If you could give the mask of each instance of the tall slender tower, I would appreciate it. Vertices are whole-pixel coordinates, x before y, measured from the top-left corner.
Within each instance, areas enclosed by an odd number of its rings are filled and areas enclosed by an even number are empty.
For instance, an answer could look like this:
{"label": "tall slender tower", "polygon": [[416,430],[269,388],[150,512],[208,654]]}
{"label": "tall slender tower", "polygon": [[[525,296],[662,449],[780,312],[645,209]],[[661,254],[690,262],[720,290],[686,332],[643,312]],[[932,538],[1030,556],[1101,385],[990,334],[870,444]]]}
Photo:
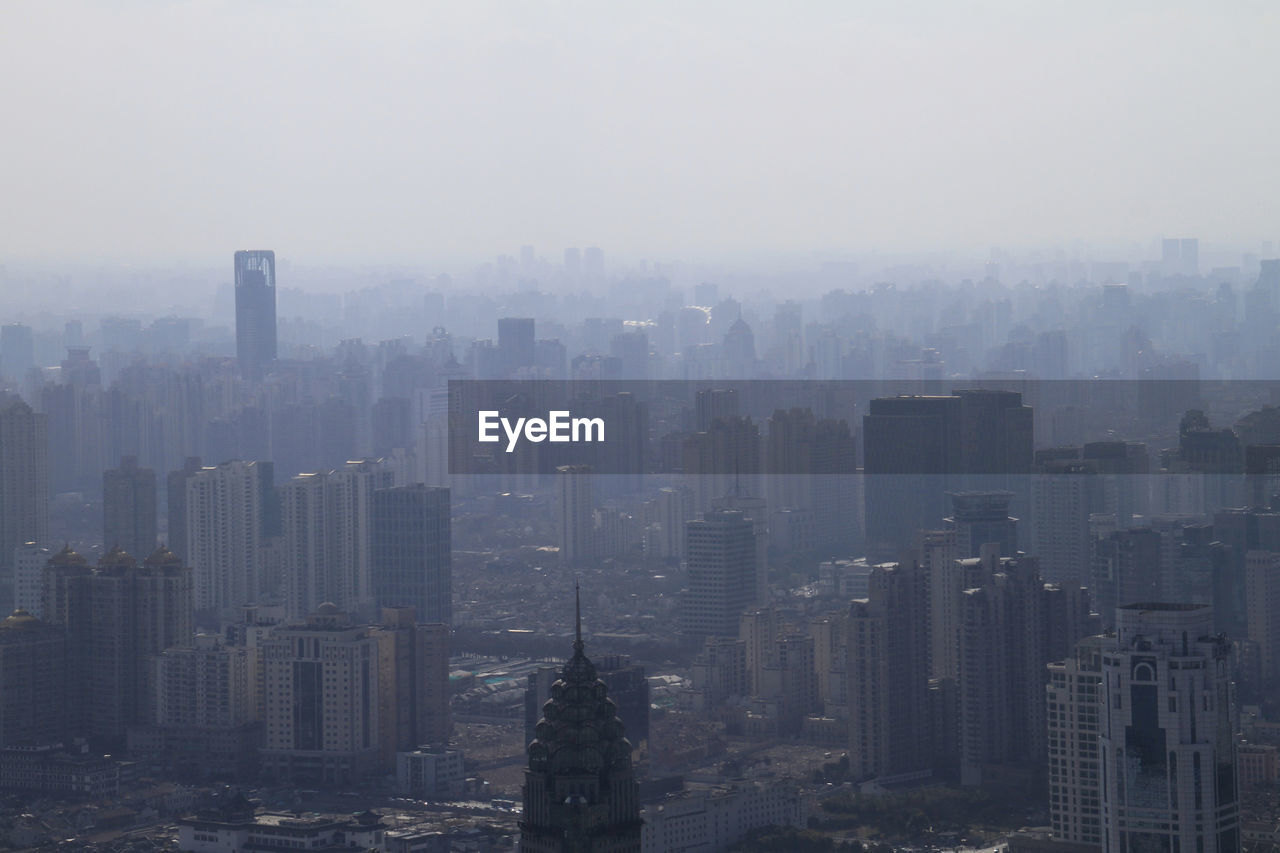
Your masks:
{"label": "tall slender tower", "polygon": [[637,786],[631,761],[632,749],[605,683],[597,677],[595,665],[585,656],[581,630],[580,605],[575,587],[576,631],[573,654],[551,689],[551,698],[546,702],[528,750],[529,764],[525,774],[520,849],[532,853],[640,853],[641,827]]}
{"label": "tall slender tower", "polygon": [[1047,722],[1051,832],[1056,839],[1100,847],[1101,841],[1099,750],[1098,742],[1099,722],[1102,706],[1099,699],[1102,690],[1101,659],[1110,638],[1093,636],[1080,640],[1071,656],[1048,665],[1050,680],[1047,690],[1048,713]]}
{"label": "tall slender tower", "polygon": [[234,258],[237,355],[242,374],[246,376],[258,376],[265,365],[277,357],[275,253],[270,250],[236,251]]}
{"label": "tall slender tower", "polygon": [[202,468],[186,479],[185,522],[187,555],[186,562],[194,571],[196,609],[216,611],[228,616],[239,613],[244,605],[257,602],[261,577],[260,547],[263,537],[263,518],[272,483],[271,463],[234,460],[212,467]]}
{"label": "tall slender tower", "polygon": [[594,524],[595,500],[593,470],[590,466],[580,465],[557,466],[557,522],[560,560],[564,566],[579,567],[588,565],[597,554]]}
{"label": "tall slender tower", "polygon": [[30,541],[44,546],[48,538],[48,507],[49,489],[47,423],[46,415],[34,412],[26,403],[17,400],[0,404],[0,606],[9,607],[13,600],[13,562],[16,548]]}

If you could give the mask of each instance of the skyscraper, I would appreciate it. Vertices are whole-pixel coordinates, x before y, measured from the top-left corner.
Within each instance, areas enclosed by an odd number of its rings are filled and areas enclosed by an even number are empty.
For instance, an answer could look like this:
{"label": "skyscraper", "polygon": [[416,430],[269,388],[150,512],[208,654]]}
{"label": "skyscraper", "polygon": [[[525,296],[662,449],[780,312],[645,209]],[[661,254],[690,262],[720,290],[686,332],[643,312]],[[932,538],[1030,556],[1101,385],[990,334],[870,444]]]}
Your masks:
{"label": "skyscraper", "polygon": [[16,382],[21,382],[27,371],[34,367],[34,341],[31,327],[17,323],[10,323],[0,326],[0,373]]}
{"label": "skyscraper", "polygon": [[1012,492],[999,491],[950,493],[953,506],[952,516],[943,520],[956,534],[957,558],[978,557],[982,545],[992,543],[999,545],[999,553],[1004,556],[1015,556],[1018,552],[1017,519],[1009,516],[1009,503],[1014,496]]}
{"label": "skyscraper", "polygon": [[166,480],[166,510],[167,546],[182,562],[189,564],[187,540],[187,481],[203,468],[201,457],[186,457],[182,468],[168,473]]}
{"label": "skyscraper", "polygon": [[1063,661],[1049,664],[1049,683],[1047,695],[1047,729],[1051,829],[1054,837],[1061,840],[1100,847],[1102,842],[1100,804],[1102,779],[1098,752],[1101,706],[1101,656],[1107,640],[1100,635],[1080,640],[1072,654]]}
{"label": "skyscraper", "polygon": [[856,780],[905,773],[926,768],[930,760],[927,733],[927,636],[923,628],[924,616],[921,569],[915,564],[890,564],[875,565],[870,578],[869,598],[851,601],[846,627],[849,721],[850,725],[850,772]]}
{"label": "skyscraper", "polygon": [[258,376],[265,365],[277,358],[276,293],[275,253],[270,250],[236,251],[234,259],[237,355],[242,375]]}
{"label": "skyscraper", "polygon": [[106,470],[103,475],[103,545],[107,548],[118,546],[129,553],[148,555],[155,550],[157,543],[157,489],[155,472],[151,469],[138,467],[137,456],[126,456],[121,459],[119,468]]}
{"label": "skyscraper", "polygon": [[1044,588],[1035,559],[1024,555],[1017,558],[999,557],[989,545],[980,558],[960,560],[965,576],[959,611],[959,680],[960,721],[959,740],[962,784],[980,784],[984,765],[1024,764],[1044,760],[1045,647]]}
{"label": "skyscraper", "polygon": [[1163,544],[1160,534],[1150,528],[1132,528],[1116,531],[1092,542],[1092,576],[1090,586],[1105,627],[1112,627],[1111,617],[1117,612],[1115,608],[1136,602],[1162,599],[1161,581]]}
{"label": "skyscraper", "polygon": [[960,399],[952,396],[920,396],[873,399],[863,421],[865,464],[865,527],[868,552],[877,557],[893,556],[922,529],[933,529],[945,513],[945,492],[954,486],[954,472],[958,470],[961,451],[960,438]]}
{"label": "skyscraper", "polygon": [[1016,392],[985,390],[957,390],[946,396],[907,396],[873,399],[863,422],[866,483],[866,533],[868,547],[873,554],[892,555],[911,542],[918,530],[935,528],[945,509],[945,492],[953,490],[1012,490],[1014,507],[1028,498],[1017,494],[1026,487],[1024,475],[1030,473],[1033,456],[1032,411]]}
{"label": "skyscraper", "polygon": [[523,792],[520,849],[532,853],[639,853],[642,845],[638,790],[632,765],[632,748],[607,687],[584,652],[579,608],[573,654],[553,686],[528,749],[528,761]]}
{"label": "skyscraper", "polygon": [[191,574],[172,553],[161,548],[142,562],[116,547],[102,557],[96,569],[90,570],[83,558],[66,548],[52,559],[46,571],[46,620],[63,625],[68,634],[69,679],[72,707],[90,738],[107,749],[122,746],[129,726],[150,723],[154,709],[154,672],[150,659],[172,647],[190,645],[193,636]]}
{"label": "skyscraper", "polygon": [[686,522],[686,547],[689,581],[681,604],[680,629],[690,635],[737,636],[741,614],[756,603],[756,535],[751,521],[740,511],[723,510],[704,513],[703,519]]}
{"label": "skyscraper", "polygon": [[533,370],[536,361],[535,338],[535,321],[531,318],[500,318],[498,322],[498,347],[503,375],[509,378],[514,376],[521,370]]}
{"label": "skyscraper", "polygon": [[1119,607],[1116,614],[1117,634],[1102,656],[1102,715],[1099,748],[1101,760],[1103,849],[1107,851],[1168,850],[1226,853],[1241,850],[1239,795],[1232,722],[1234,701],[1230,672],[1231,642],[1215,633],[1211,606],[1191,604],[1135,603]]}
{"label": "skyscraper", "polygon": [[558,466],[556,470],[557,490],[557,513],[556,517],[560,559],[562,564],[569,567],[582,567],[595,558],[598,549],[594,521],[595,499],[593,470],[591,466],[579,465]]}
{"label": "skyscraper", "polygon": [[25,402],[16,400],[0,405],[0,606],[12,605],[13,598],[13,573],[15,549],[27,542],[45,545],[48,538],[48,516],[49,480],[47,451],[46,415],[33,412]]}
{"label": "skyscraper", "polygon": [[129,729],[129,750],[150,754],[186,776],[255,776],[258,769],[257,747],[261,732],[261,679],[258,647],[227,644],[219,634],[200,634],[190,647],[170,648],[150,661],[154,681],[153,700],[153,725]]}
{"label": "skyscraper", "polygon": [[1245,566],[1245,593],[1249,639],[1257,645],[1261,675],[1264,682],[1274,681],[1280,671],[1280,552],[1252,550],[1246,553]]}
{"label": "skyscraper", "polygon": [[278,628],[260,644],[266,688],[264,707],[265,738],[262,756],[264,771],[279,779],[344,785],[377,768],[381,735],[379,709],[381,683],[378,641],[365,626],[356,625],[332,603],[324,603],[305,623]]}
{"label": "skyscraper", "polygon": [[372,511],[374,490],[394,486],[394,473],[389,467],[372,461],[349,462],[338,470],[299,475],[280,487],[285,552],[283,569],[287,611],[290,618],[303,619],[323,602],[332,602],[345,612],[372,614],[373,591],[372,570]]}
{"label": "skyscraper", "polygon": [[375,490],[373,496],[371,547],[372,593],[378,607],[414,607],[418,619],[424,622],[452,624],[452,598],[450,489],[416,484]]}
{"label": "skyscraper", "polygon": [[65,630],[38,619],[24,610],[17,610],[0,624],[0,747],[55,743],[67,737],[67,655]]}
{"label": "skyscraper", "polygon": [[205,467],[186,478],[185,535],[188,553],[186,562],[194,572],[195,608],[235,616],[246,605],[256,602],[260,593],[263,522],[272,487],[271,463],[234,460],[212,467]]}
{"label": "skyscraper", "polygon": [[413,607],[388,607],[382,609],[382,623],[372,634],[380,643],[380,726],[382,737],[382,756],[385,761],[393,761],[395,752],[414,750],[421,746],[448,744],[451,728],[449,697],[449,627],[443,623],[419,624]]}

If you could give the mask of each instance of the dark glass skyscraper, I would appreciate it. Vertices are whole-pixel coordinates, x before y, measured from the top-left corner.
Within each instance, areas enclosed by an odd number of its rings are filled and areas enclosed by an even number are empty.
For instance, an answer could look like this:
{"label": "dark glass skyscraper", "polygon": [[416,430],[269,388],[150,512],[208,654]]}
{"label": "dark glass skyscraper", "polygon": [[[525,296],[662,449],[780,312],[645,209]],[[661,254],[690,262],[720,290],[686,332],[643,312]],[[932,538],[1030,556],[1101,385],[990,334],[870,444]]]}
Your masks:
{"label": "dark glass skyscraper", "polygon": [[270,250],[245,250],[236,252],[234,256],[237,356],[243,375],[259,375],[263,366],[277,357],[275,254]]}
{"label": "dark glass skyscraper", "polygon": [[374,490],[371,515],[372,533],[372,588],[379,607],[413,606],[423,622],[450,624],[452,614],[451,585],[450,490],[417,484]]}

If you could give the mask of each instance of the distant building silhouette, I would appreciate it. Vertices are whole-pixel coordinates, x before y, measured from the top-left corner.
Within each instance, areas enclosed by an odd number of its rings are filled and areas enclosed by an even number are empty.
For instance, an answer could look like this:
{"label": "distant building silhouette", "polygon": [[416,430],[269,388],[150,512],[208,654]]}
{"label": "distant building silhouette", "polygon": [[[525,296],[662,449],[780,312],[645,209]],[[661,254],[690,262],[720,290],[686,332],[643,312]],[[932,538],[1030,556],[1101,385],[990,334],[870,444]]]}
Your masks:
{"label": "distant building silhouette", "polygon": [[150,554],[157,546],[157,488],[155,471],[148,468],[139,468],[136,456],[124,456],[118,468],[106,470],[103,474],[103,545],[107,548],[118,546],[131,554]]}
{"label": "distant building silhouette", "polygon": [[258,376],[265,366],[277,358],[276,283],[275,252],[270,250],[236,251],[234,259],[237,356],[242,374],[249,376]]}
{"label": "distant building silhouette", "polygon": [[46,416],[35,412],[25,402],[13,401],[0,405],[0,576],[8,581],[0,586],[0,606],[11,606],[14,593],[12,583],[15,549],[27,542],[46,544],[48,539],[49,470]]}

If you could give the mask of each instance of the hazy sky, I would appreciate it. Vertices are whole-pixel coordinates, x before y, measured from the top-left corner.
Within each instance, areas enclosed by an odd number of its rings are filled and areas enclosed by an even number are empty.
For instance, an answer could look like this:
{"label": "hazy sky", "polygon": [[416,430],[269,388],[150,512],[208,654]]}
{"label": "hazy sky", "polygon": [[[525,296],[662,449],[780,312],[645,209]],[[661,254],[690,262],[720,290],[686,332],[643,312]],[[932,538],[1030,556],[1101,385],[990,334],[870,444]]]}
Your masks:
{"label": "hazy sky", "polygon": [[737,252],[986,247],[1189,235],[1243,245],[1280,237],[1280,49],[1280,3],[805,2],[351,2],[7,2],[0,5],[0,263],[6,258],[228,259],[235,248],[270,247],[293,259],[426,261],[516,252],[526,242],[553,258],[567,245],[599,245],[611,253],[660,258]]}

